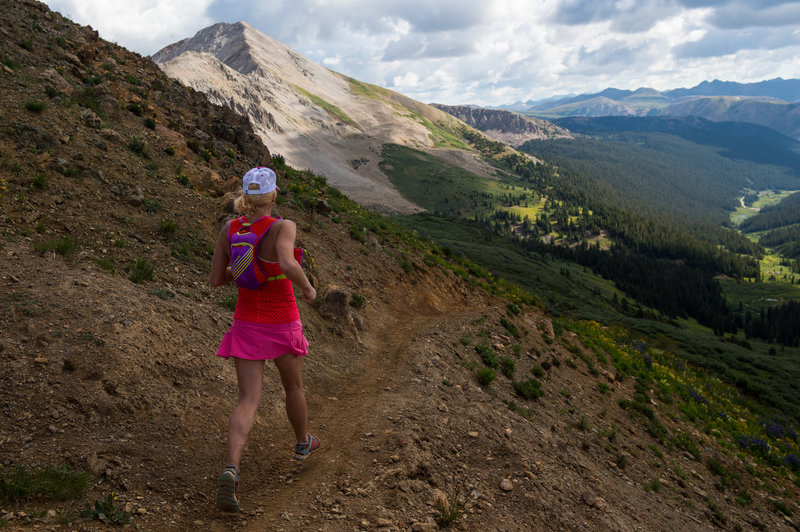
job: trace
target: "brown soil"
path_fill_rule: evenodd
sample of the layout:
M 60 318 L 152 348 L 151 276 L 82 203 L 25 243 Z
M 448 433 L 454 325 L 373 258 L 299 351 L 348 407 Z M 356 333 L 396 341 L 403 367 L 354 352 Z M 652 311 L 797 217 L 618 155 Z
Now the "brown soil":
M 131 530 L 436 530 L 439 500 L 458 501 L 464 508 L 452 526 L 459 530 L 791 530 L 790 519 L 775 511 L 772 499 L 795 489 L 780 479 L 759 480 L 746 474 L 741 459 L 720 454 L 754 499 L 746 508 L 736 504 L 734 490 L 722 486 L 705 465 L 680 450 L 661 446 L 616 403 L 633 395 L 632 380 L 613 381 L 613 393 L 600 394 L 597 383 L 612 377 L 606 370 L 595 376 L 582 364 L 553 366 L 543 381 L 544 397 L 527 402 L 514 394 L 510 380 L 501 374 L 490 387 L 479 386 L 470 365 L 482 363 L 473 346 L 482 341 L 515 360 L 517 375 L 526 376 L 543 360 L 569 360 L 577 343 L 567 332 L 553 342 L 551 320 L 536 306 L 510 318 L 503 303 L 450 273 L 426 265 L 419 255 L 386 235 L 376 235 L 364 245 L 351 238 L 347 224 L 283 204 L 280 213 L 297 222 L 301 241 L 314 258 L 312 273 L 321 289 L 333 285 L 364 297 L 365 307 L 354 310 L 365 326 L 361 331 L 323 317 L 319 305 L 298 304 L 312 349 L 303 371 L 312 429 L 322 440 L 321 449 L 304 464 L 292 460 L 293 437 L 285 416 L 281 386 L 273 367 L 265 373 L 263 401 L 242 462 L 241 513 L 229 516 L 215 511 L 215 480 L 224 465 L 226 424 L 237 394 L 232 364 L 214 356 L 219 341 L 230 323 L 231 311 L 223 305 L 234 287 L 212 290 L 208 285 L 210 248 L 240 176 L 251 166 L 269 161 L 267 150 L 255 139 L 247 123 L 167 80 L 150 61 L 97 39 L 90 28 L 79 28 L 32 1 L 2 1 L 2 58 L 15 61 L 0 73 L 4 125 L 0 138 L 0 168 L 4 186 L 0 203 L 0 465 L 5 469 L 66 464 L 92 474 L 88 502 L 115 493 L 117 507 L 132 514 Z M 108 526 L 76 517 L 83 502 L 33 501 L 0 504 L 0 519 L 8 529 L 94 530 Z M 715 441 L 681 421 L 665 419 L 670 431 L 689 430 L 709 455 L 719 450 Z M 153 279 L 134 284 L 126 270 L 136 258 L 155 265 Z M 46 248 L 69 236 L 77 244 L 71 258 Z M 88 86 L 98 113 L 70 99 Z M 145 141 L 148 159 L 129 149 L 134 135 Z M 207 161 L 189 146 L 212 146 L 219 155 Z M 508 400 L 530 409 L 530 421 L 507 408 Z M 524 334 L 515 339 L 499 322 L 511 319 Z M 142 117 L 125 108 L 131 100 L 149 107 Z M 413 272 L 400 268 L 399 253 L 406 252 Z M 152 114 L 159 122 L 152 130 L 143 121 Z M 195 188 L 184 187 L 175 175 L 185 175 Z M 614 441 L 600 432 L 615 427 Z M 644 489 L 660 479 L 659 491 Z M 45 102 L 39 111 L 28 102 Z

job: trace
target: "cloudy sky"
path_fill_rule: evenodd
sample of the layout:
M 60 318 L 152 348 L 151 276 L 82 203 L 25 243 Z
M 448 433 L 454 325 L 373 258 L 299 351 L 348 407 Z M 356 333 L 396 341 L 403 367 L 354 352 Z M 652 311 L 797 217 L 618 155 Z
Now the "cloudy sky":
M 596 92 L 606 88 L 634 89 L 645 86 L 661 90 L 693 86 L 705 80 L 752 82 L 779 77 L 800 79 L 800 1 L 772 0 L 113 0 L 44 0 L 51 8 L 79 23 L 96 28 L 102 37 L 146 56 L 213 23 L 244 21 L 318 63 L 359 80 L 390 88 L 425 103 L 499 105 L 560 95 Z

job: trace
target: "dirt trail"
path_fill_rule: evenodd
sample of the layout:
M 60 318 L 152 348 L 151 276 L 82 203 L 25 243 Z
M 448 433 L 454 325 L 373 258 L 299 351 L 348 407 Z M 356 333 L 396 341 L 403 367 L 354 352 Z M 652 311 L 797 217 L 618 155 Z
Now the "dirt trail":
M 251 434 L 251 441 L 243 459 L 241 495 L 242 512 L 237 515 L 228 515 L 217 512 L 202 511 L 203 516 L 184 516 L 182 527 L 203 519 L 204 526 L 211 530 L 229 530 L 232 526 L 246 530 L 291 530 L 303 524 L 313 524 L 317 529 L 340 530 L 335 516 L 345 517 L 332 505 L 328 505 L 333 519 L 324 527 L 319 518 L 319 506 L 326 507 L 324 499 L 332 491 L 344 486 L 359 486 L 369 483 L 376 460 L 375 449 L 370 443 L 376 434 L 390 434 L 394 428 L 385 398 L 387 392 L 404 396 L 410 393 L 404 389 L 413 377 L 413 361 L 407 356 L 412 343 L 443 320 L 440 312 L 430 309 L 423 315 L 411 311 L 412 305 L 391 312 L 391 321 L 362 343 L 364 354 L 342 377 L 330 379 L 322 386 L 313 375 L 305 377 L 311 430 L 321 438 L 322 448 L 307 461 L 300 464 L 292 459 L 289 450 L 271 444 L 267 453 L 252 444 L 269 438 L 269 427 L 280 433 L 287 422 L 284 412 L 274 408 L 265 413 L 264 401 L 259 413 L 260 420 Z M 313 345 L 307 368 L 325 361 L 313 359 Z M 474 310 L 461 310 L 464 321 Z M 276 370 L 268 366 L 266 372 Z M 266 400 L 275 403 L 276 398 Z

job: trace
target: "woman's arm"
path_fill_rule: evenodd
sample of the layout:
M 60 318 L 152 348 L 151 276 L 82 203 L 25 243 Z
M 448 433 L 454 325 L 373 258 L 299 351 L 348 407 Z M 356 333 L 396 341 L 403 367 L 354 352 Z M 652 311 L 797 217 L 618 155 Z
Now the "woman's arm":
M 311 284 L 303 271 L 301 266 L 294 257 L 294 251 L 296 235 L 296 226 L 292 221 L 286 220 L 278 222 L 278 232 L 275 243 L 279 266 L 284 274 L 295 284 L 302 290 L 303 301 L 310 302 L 316 298 L 316 291 Z
M 228 242 L 228 231 L 230 222 L 228 222 L 222 228 L 218 236 L 211 266 L 210 283 L 212 287 L 216 287 L 224 285 L 233 280 L 229 264 L 230 260 L 230 250 Z

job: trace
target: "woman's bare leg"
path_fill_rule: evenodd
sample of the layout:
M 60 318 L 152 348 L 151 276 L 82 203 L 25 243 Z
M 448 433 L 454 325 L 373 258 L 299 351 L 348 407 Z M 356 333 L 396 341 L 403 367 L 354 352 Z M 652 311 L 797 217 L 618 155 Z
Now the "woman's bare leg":
M 235 366 L 237 375 L 239 394 L 238 402 L 230 417 L 228 431 L 228 463 L 235 464 L 238 470 L 242 453 L 250 432 L 253 426 L 262 391 L 265 360 L 250 360 L 235 358 Z
M 279 372 L 286 398 L 286 411 L 296 437 L 297 442 L 306 442 L 308 426 L 307 413 L 307 405 L 302 382 L 302 374 L 303 357 L 298 357 L 292 354 L 286 354 L 274 360 Z

